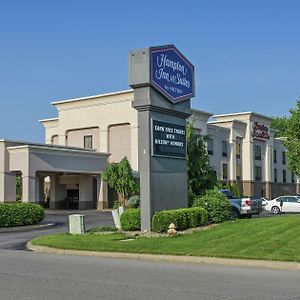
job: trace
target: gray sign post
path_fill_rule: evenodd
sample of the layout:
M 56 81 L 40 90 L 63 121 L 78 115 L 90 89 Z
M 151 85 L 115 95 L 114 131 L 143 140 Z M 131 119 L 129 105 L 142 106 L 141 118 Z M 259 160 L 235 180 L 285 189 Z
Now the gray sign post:
M 174 45 L 155 47 L 131 51 L 129 55 L 129 84 L 134 90 L 134 100 L 131 105 L 138 111 L 138 166 L 140 175 L 141 195 L 141 230 L 151 230 L 151 219 L 155 211 L 179 208 L 188 206 L 188 184 L 186 158 L 186 120 L 190 114 L 190 98 L 194 96 L 194 67 L 178 50 Z

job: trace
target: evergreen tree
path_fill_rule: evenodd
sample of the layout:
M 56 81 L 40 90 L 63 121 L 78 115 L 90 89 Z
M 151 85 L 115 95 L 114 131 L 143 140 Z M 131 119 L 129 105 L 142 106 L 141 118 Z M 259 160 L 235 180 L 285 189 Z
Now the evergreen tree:
M 215 170 L 211 167 L 207 150 L 206 145 L 207 137 L 201 135 L 196 133 L 192 123 L 187 124 L 187 159 L 188 177 L 189 195 L 200 195 L 204 194 L 207 190 L 211 189 L 217 185 L 217 178 Z

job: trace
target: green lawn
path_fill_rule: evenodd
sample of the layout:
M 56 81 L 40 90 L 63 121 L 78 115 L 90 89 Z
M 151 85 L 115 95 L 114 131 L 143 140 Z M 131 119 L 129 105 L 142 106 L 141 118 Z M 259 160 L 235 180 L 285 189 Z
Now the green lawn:
M 95 251 L 103 251 L 141 253 L 163 254 L 195 256 L 209 256 L 235 258 L 260 259 L 269 260 L 292 261 L 300 261 L 300 215 L 292 215 L 290 216 L 279 216 L 267 218 L 256 218 L 248 220 L 239 220 L 234 222 L 230 221 L 211 228 L 209 230 L 171 237 L 148 238 L 142 237 L 126 241 L 128 236 L 118 233 L 103 235 L 92 233 L 81 235 L 57 234 L 36 238 L 31 242 L 35 245 L 41 245 L 65 249 L 71 249 Z

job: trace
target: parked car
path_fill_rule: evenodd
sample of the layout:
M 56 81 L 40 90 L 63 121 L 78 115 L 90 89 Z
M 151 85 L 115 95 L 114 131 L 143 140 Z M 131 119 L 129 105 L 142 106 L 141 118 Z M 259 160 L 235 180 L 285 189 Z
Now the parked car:
M 300 214 L 300 196 L 288 195 L 284 196 L 281 196 L 269 201 L 268 202 L 265 208 L 268 212 L 269 211 L 274 214 L 278 214 L 282 212 L 299 212 Z
M 240 218 L 243 217 L 247 218 L 251 218 L 253 214 L 255 214 L 259 215 L 262 211 L 262 198 L 253 198 L 247 197 L 243 198 L 237 197 L 234 196 L 229 189 L 221 189 L 219 191 L 226 195 L 231 205 L 232 219 Z
M 269 200 L 263 197 L 262 198 L 262 206 L 264 210 L 266 206 L 267 205 Z

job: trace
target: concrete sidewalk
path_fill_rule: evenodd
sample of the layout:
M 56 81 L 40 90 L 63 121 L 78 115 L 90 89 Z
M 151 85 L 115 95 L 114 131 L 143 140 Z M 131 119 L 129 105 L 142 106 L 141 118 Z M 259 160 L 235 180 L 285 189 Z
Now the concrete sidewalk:
M 71 250 L 67 250 L 43 246 L 39 246 L 33 245 L 30 240 L 26 245 L 27 249 L 33 251 L 41 253 L 56 254 L 72 255 L 91 256 L 104 257 L 119 258 L 147 260 L 158 261 L 183 263 L 200 264 L 211 264 L 233 266 L 241 266 L 250 267 L 267 268 L 280 270 L 299 271 L 300 269 L 300 263 L 294 262 L 269 261 L 263 260 L 237 259 L 226 258 L 208 257 L 179 256 L 171 255 L 166 255 L 144 254 L 134 253 L 112 252 L 103 252 Z

